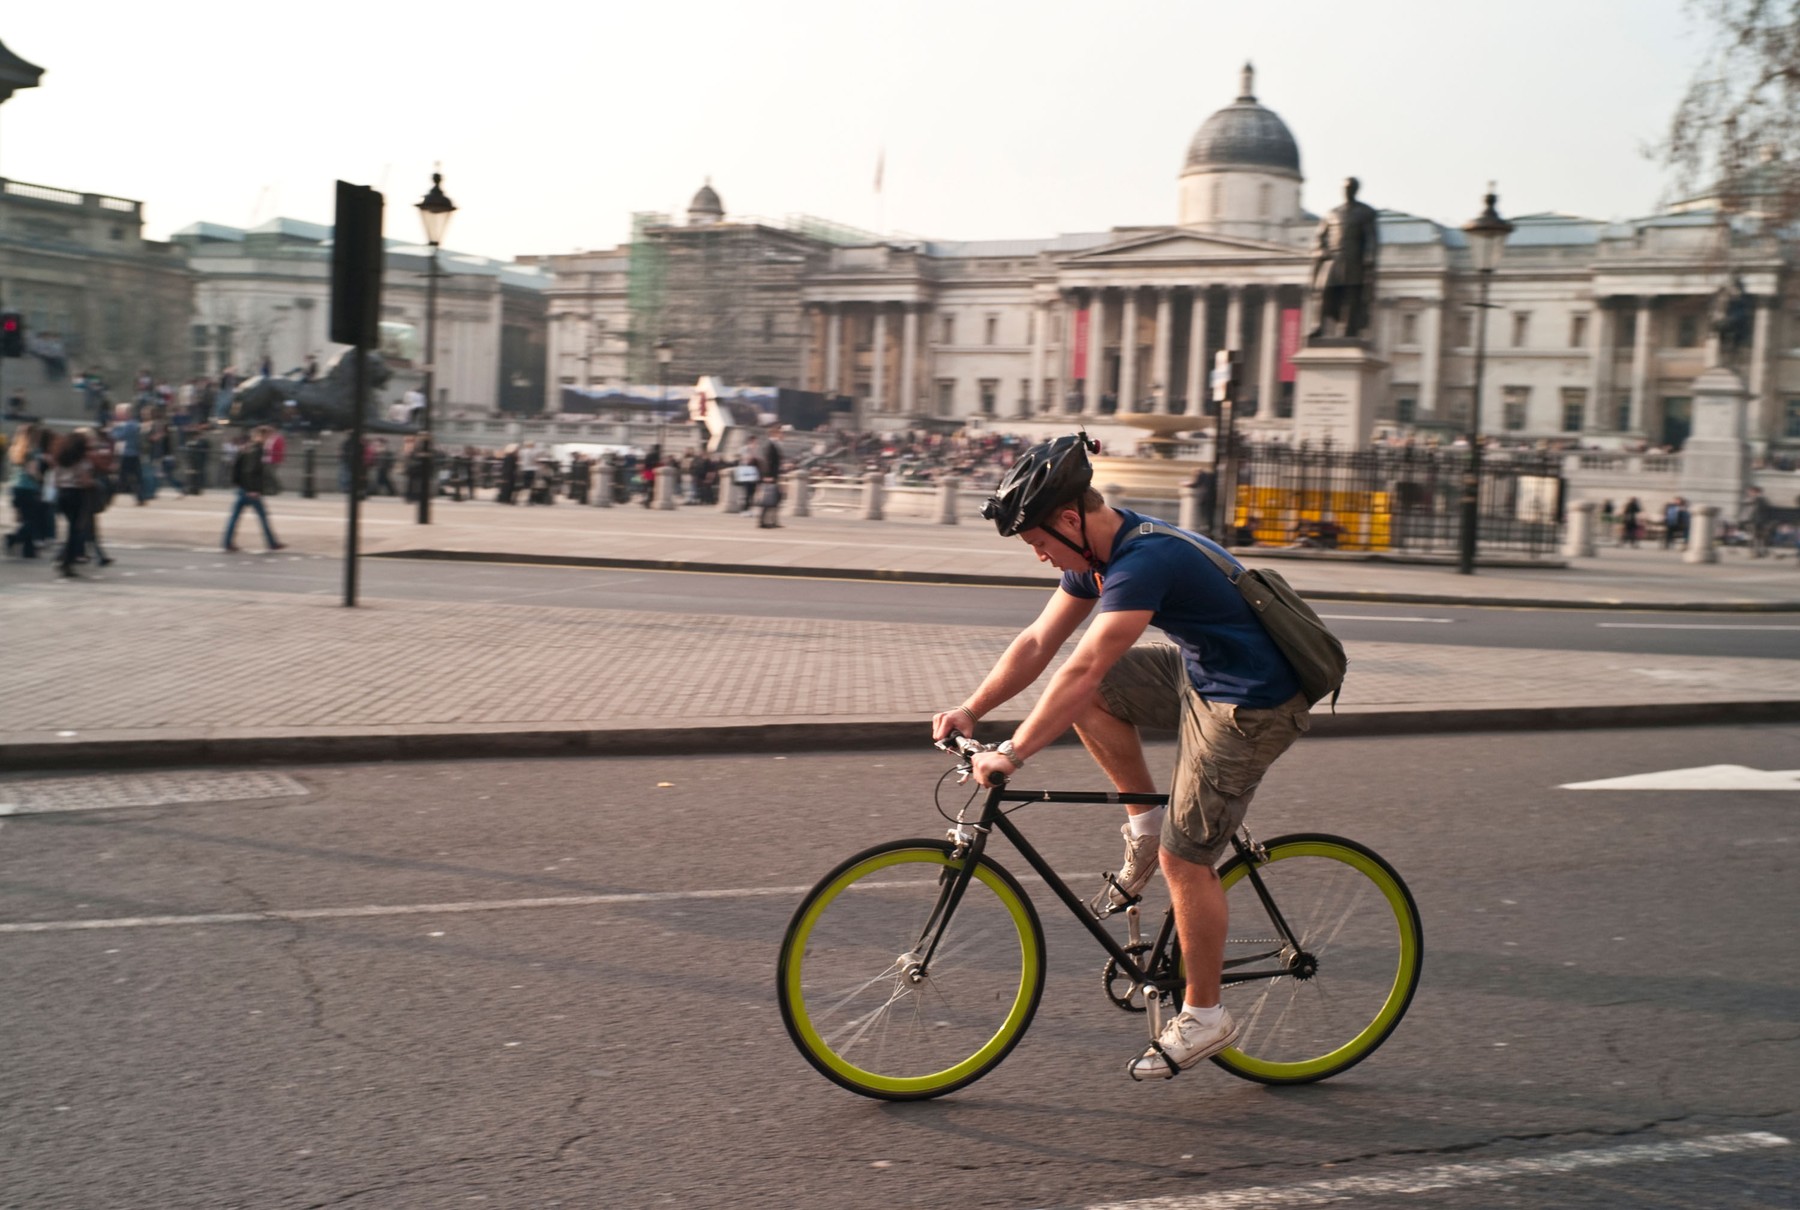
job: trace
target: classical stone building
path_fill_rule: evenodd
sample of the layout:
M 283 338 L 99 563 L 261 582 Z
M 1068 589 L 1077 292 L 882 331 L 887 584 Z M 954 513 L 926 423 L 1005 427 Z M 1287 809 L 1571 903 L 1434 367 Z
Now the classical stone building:
M 1291 428 L 1292 372 L 1288 359 L 1310 322 L 1305 313 L 1319 219 L 1301 208 L 1302 162 L 1297 142 L 1282 119 L 1259 101 L 1248 65 L 1236 100 L 1204 120 L 1185 151 L 1171 223 L 1049 238 L 963 242 L 825 238 L 802 227 L 786 231 L 792 244 L 770 249 L 755 289 L 729 292 L 743 307 L 737 330 L 768 334 L 757 380 L 854 397 L 864 424 L 901 426 L 921 415 L 965 419 L 1139 411 L 1204 412 L 1204 375 L 1218 349 L 1240 351 L 1248 380 L 1239 413 L 1251 431 L 1275 438 Z M 1521 440 L 1570 438 L 1598 446 L 1681 445 L 1692 413 L 1688 386 L 1707 362 L 1710 300 L 1735 275 L 1753 299 L 1754 317 L 1741 368 L 1751 390 L 1749 430 L 1755 444 L 1800 446 L 1800 298 L 1785 268 L 1794 249 L 1758 233 L 1753 214 L 1725 214 L 1713 199 L 1698 198 L 1651 216 L 1619 223 L 1558 213 L 1519 216 L 1492 284 L 1480 430 Z M 1471 419 L 1477 283 L 1460 229 L 1384 207 L 1372 343 L 1388 364 L 1377 426 L 1392 432 L 1462 432 Z M 641 238 L 605 256 L 618 275 L 607 292 L 558 275 L 558 294 L 569 288 L 569 315 L 605 314 L 630 329 L 646 311 L 632 294 L 649 242 Z M 710 186 L 697 197 L 686 227 L 661 225 L 662 274 L 713 233 L 733 228 Z M 677 355 L 684 374 L 726 372 L 726 366 L 691 347 Z M 1361 194 L 1370 204 L 1397 203 L 1372 179 Z M 555 359 L 566 382 L 579 356 L 563 352 Z M 1478 208 L 1480 182 L 1470 183 L 1470 214 Z
M 127 395 L 132 378 L 142 370 L 170 378 L 186 369 L 180 351 L 192 308 L 192 278 L 179 246 L 143 239 L 143 205 L 140 201 L 0 179 L 0 302 L 23 315 L 31 348 L 39 354 L 5 366 L 5 391 L 24 390 L 34 410 L 47 415 L 80 414 L 66 380 L 70 374 L 93 371 Z
M 266 362 L 277 372 L 288 372 L 315 357 L 322 363 L 343 347 L 329 342 L 331 227 L 278 217 L 248 230 L 201 221 L 182 229 L 172 237 L 191 267 L 195 282 L 191 329 L 182 376 L 215 377 L 228 366 L 250 375 Z M 436 403 L 455 409 L 536 412 L 545 391 L 544 336 L 551 275 L 540 268 L 441 250 L 436 319 Z M 384 351 L 397 369 L 416 378 L 425 350 L 429 247 L 387 241 L 382 300 Z

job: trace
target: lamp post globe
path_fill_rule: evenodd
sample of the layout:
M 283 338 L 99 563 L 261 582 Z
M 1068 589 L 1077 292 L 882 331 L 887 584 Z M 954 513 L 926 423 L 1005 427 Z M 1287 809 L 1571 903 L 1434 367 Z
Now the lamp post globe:
M 435 390 L 435 327 L 440 248 L 452 215 L 457 208 L 441 188 L 442 173 L 433 172 L 431 189 L 417 205 L 431 252 L 427 277 L 427 324 L 424 375 L 424 405 L 418 414 L 418 433 L 414 455 L 420 459 L 419 474 L 418 524 L 430 523 L 430 503 L 435 490 L 435 450 L 432 435 L 432 415 Z
M 1475 319 L 1476 335 L 1473 394 L 1466 437 L 1469 448 L 1469 457 L 1460 500 L 1459 574 L 1474 574 L 1478 541 L 1481 464 L 1481 413 L 1487 320 L 1491 279 L 1513 225 L 1502 218 L 1496 210 L 1497 195 L 1490 184 L 1482 213 L 1462 227 L 1470 249 L 1472 262 L 1478 276 L 1479 290 Z

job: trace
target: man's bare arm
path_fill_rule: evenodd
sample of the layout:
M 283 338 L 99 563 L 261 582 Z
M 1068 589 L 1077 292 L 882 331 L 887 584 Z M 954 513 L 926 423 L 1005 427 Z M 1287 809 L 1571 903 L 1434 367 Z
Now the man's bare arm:
M 1147 611 L 1116 611 L 1103 613 L 1090 627 L 1067 662 L 1058 670 L 1034 709 L 1012 737 L 1019 756 L 1025 759 L 1049 745 L 1073 725 L 1097 692 L 1103 678 L 1124 653 L 1132 647 L 1148 625 L 1153 613 Z

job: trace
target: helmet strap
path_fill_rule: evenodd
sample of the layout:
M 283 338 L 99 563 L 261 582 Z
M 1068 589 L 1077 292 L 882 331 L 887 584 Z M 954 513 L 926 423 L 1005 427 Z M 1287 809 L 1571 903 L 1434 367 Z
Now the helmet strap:
M 1052 526 L 1046 524 L 1045 531 L 1056 538 L 1086 561 L 1091 569 L 1097 571 L 1100 566 L 1088 538 L 1085 511 L 1077 507 L 1078 516 L 1080 520 L 1081 544 L 1078 545 Z

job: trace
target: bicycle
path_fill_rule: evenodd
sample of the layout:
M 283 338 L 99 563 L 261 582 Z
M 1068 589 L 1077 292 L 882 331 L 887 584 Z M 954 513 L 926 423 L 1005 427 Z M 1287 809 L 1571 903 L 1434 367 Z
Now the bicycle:
M 1023 1037 L 1040 1003 L 1046 972 L 1046 941 L 1037 911 L 1018 879 L 985 853 L 992 834 L 1003 835 L 1107 953 L 1102 989 L 1117 1008 L 1145 1014 L 1152 1040 L 1186 986 L 1171 910 L 1151 943 L 1143 940 L 1139 898 L 1099 916 L 1077 897 L 1024 836 L 1011 814 L 1029 803 L 1166 804 L 1167 795 L 1011 789 L 1003 781 L 990 789 L 974 819 L 964 803 L 945 839 L 904 839 L 874 846 L 844 860 L 807 892 L 789 922 L 777 962 L 778 997 L 784 1025 L 803 1057 L 824 1076 L 852 1092 L 883 1100 L 924 1100 L 963 1088 L 998 1066 Z M 1362 843 L 1322 833 L 1294 833 L 1258 843 L 1245 828 L 1232 838 L 1233 853 L 1218 871 L 1231 912 L 1223 976 L 1223 1001 L 1243 1030 L 1236 1044 L 1211 1060 L 1236 1076 L 1266 1084 L 1310 1083 L 1338 1075 L 1374 1053 L 1400 1023 L 1417 987 L 1423 958 L 1422 925 L 1412 894 L 1390 864 Z M 968 779 L 968 757 L 986 747 L 954 733 L 936 746 L 965 758 L 955 772 Z M 1127 937 L 1122 944 L 1101 921 L 1123 912 Z

